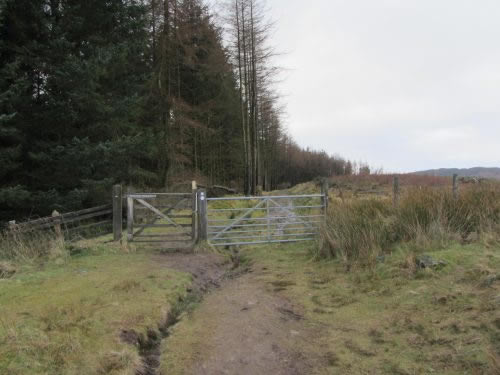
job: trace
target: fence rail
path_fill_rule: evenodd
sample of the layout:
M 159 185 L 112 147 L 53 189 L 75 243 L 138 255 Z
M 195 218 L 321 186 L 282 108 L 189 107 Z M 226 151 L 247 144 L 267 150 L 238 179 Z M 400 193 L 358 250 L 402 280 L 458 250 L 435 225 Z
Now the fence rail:
M 53 229 L 57 233 L 63 235 L 65 238 L 70 240 L 77 237 L 86 237 L 98 234 L 108 233 L 112 233 L 112 223 L 113 205 L 109 204 L 77 211 L 60 214 L 56 211 L 49 217 L 45 217 L 18 223 L 12 220 L 9 224 L 10 229 L 24 233 L 36 231 Z

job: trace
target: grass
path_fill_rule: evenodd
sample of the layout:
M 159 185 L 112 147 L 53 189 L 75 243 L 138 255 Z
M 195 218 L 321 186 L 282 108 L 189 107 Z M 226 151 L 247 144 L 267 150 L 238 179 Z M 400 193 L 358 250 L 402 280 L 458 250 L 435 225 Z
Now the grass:
M 243 257 L 266 267 L 268 272 L 260 276 L 273 293 L 280 293 L 304 306 L 306 322 L 317 327 L 322 334 L 304 351 L 323 358 L 325 366 L 317 369 L 317 373 L 368 374 L 497 374 L 500 366 L 500 262 L 499 227 L 500 203 L 498 186 L 494 185 L 462 189 L 458 202 L 439 186 L 441 182 L 436 180 L 429 188 L 406 188 L 398 209 L 393 208 L 388 197 L 377 193 L 362 199 L 352 199 L 346 194 L 336 197 L 334 189 L 326 228 L 320 246 L 304 243 L 285 246 L 274 245 L 242 248 Z M 85 241 L 69 246 L 51 235 L 21 237 L 14 234 L 0 240 L 0 374 L 134 374 L 140 363 L 138 348 L 123 342 L 119 335 L 124 330 L 146 336 L 149 329 L 157 330 L 169 311 L 177 319 L 187 307 L 177 304 L 180 296 L 194 306 L 196 302 L 185 298 L 191 279 L 187 274 L 176 272 L 161 265 L 146 252 L 126 250 L 106 242 L 109 238 Z M 419 269 L 415 258 L 424 253 L 447 264 L 440 269 Z M 200 357 L 203 353 L 193 327 L 186 327 L 186 336 L 179 338 L 184 345 L 194 346 L 193 353 Z M 254 207 L 255 201 L 216 201 L 210 207 L 221 209 Z M 170 353 L 166 363 L 182 374 L 182 361 L 176 361 L 176 342 L 169 342 Z M 309 182 L 286 191 L 290 194 L 307 194 L 317 192 L 318 187 Z M 213 215 L 213 219 L 230 221 L 239 214 L 228 211 Z M 203 335 L 209 335 L 213 327 L 206 321 Z M 371 179 L 363 189 L 368 192 L 375 188 Z M 264 213 L 257 211 L 251 216 L 258 219 Z M 158 234 L 156 228 L 145 233 Z M 389 186 L 380 180 L 382 188 Z
M 371 374 L 497 374 L 500 349 L 499 282 L 490 282 L 500 275 L 500 247 L 486 247 L 482 245 L 457 245 L 425 253 L 448 264 L 440 270 L 415 268 L 412 252 L 408 248 L 400 247 L 373 268 L 347 272 L 343 263 L 338 260 L 317 262 L 310 259 L 310 248 L 301 244 L 296 245 L 255 247 L 244 250 L 243 255 L 269 270 L 262 277 L 271 291 L 278 293 L 304 306 L 306 323 L 317 327 L 322 333 L 309 348 L 300 349 L 324 357 L 325 367 L 316 369 L 316 373 Z
M 171 270 L 153 260 L 149 253 L 126 253 L 118 246 L 107 244 L 102 239 L 77 243 L 71 250 L 74 256 L 60 259 L 56 262 L 28 263 L 23 266 L 10 279 L 0 279 L 0 373 L 11 374 L 133 374 L 141 364 L 137 348 L 122 341 L 119 336 L 123 330 L 134 331 L 140 336 L 145 335 L 148 329 L 155 330 L 166 317 L 170 307 L 184 294 L 192 279 L 189 275 Z
M 51 231 L 41 231 L 23 232 L 16 230 L 9 230 L 0 233 L 0 261 L 8 261 L 18 263 L 29 263 L 44 258 L 55 258 L 59 257 L 65 253 L 64 240 L 59 238 Z
M 472 242 L 496 240 L 500 240 L 500 184 L 486 184 L 463 189 L 458 199 L 454 199 L 449 189 L 423 188 L 409 189 L 404 193 L 398 206 L 394 208 L 390 199 L 373 197 L 362 199 L 353 199 L 333 200 L 329 210 L 320 246 L 312 252 L 318 258 L 339 258 L 349 267 L 353 265 L 373 266 L 378 256 L 392 252 L 394 248 L 402 244 L 408 244 L 418 251 L 441 248 L 456 242 L 468 243 Z

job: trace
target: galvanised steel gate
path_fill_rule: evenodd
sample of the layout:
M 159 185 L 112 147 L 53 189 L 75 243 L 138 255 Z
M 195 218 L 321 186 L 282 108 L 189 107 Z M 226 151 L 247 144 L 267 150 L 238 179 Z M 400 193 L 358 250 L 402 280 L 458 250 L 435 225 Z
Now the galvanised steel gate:
M 280 243 L 310 241 L 315 239 L 325 218 L 328 201 L 327 193 L 321 194 L 248 197 L 216 198 L 207 198 L 206 218 L 207 236 L 209 243 L 215 246 L 248 245 L 271 243 Z

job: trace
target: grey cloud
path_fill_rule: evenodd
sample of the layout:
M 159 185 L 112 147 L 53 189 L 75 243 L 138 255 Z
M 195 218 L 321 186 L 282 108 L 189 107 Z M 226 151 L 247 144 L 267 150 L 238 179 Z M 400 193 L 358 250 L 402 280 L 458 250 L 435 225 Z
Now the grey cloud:
M 279 88 L 288 107 L 287 126 L 300 145 L 323 149 L 357 160 L 364 160 L 390 171 L 405 171 L 442 167 L 500 166 L 500 153 L 497 141 L 500 137 L 500 17 L 500 2 L 484 0 L 313 0 L 306 2 L 295 0 L 271 0 L 272 16 L 278 23 L 273 41 L 277 48 L 288 53 L 278 59 L 278 63 L 286 68 L 285 77 Z

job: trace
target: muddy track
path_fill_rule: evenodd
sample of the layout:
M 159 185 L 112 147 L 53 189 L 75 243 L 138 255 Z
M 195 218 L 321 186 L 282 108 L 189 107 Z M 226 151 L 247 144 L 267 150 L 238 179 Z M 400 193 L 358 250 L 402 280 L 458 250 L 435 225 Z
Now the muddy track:
M 244 265 L 246 272 L 240 272 L 237 277 L 226 277 L 221 279 L 219 288 L 211 290 L 203 299 L 194 312 L 184 319 L 172 329 L 166 345 L 167 350 L 163 359 L 166 370 L 162 375 L 183 374 L 205 375 L 228 374 L 248 375 L 259 374 L 294 375 L 310 373 L 324 361 L 313 348 L 315 340 L 321 333 L 319 328 L 306 320 L 301 307 L 283 296 L 265 277 L 267 270 L 257 265 Z
M 252 272 L 241 276 L 219 290 L 208 296 L 200 308 L 200 316 L 210 320 L 214 328 L 210 335 L 203 344 L 207 349 L 186 373 L 198 375 L 233 374 L 243 375 L 260 374 L 293 375 L 310 373 L 312 366 L 308 356 L 302 352 L 303 342 L 311 337 L 311 333 L 298 306 L 270 291 L 258 280 L 258 276 Z
M 122 340 L 137 346 L 143 362 L 141 368 L 137 369 L 136 375 L 207 374 L 273 374 L 282 375 L 306 374 L 311 372 L 316 355 L 310 352 L 306 353 L 302 348 L 311 347 L 310 343 L 318 334 L 316 329 L 309 327 L 303 316 L 300 308 L 282 296 L 262 279 L 265 270 L 245 265 L 239 267 L 239 257 L 232 257 L 232 262 L 221 256 L 214 254 L 172 254 L 154 257 L 156 261 L 170 268 L 191 273 L 193 277 L 193 285 L 187 297 L 180 300 L 172 307 L 164 322 L 159 325 L 158 330 L 150 330 L 145 337 L 138 335 L 134 332 L 122 331 Z M 161 358 L 161 351 L 166 349 L 167 353 L 171 350 L 178 352 L 181 362 L 185 356 L 185 362 L 180 369 L 169 370 L 168 374 L 159 372 L 161 361 L 168 361 L 168 358 Z M 194 337 L 200 342 L 185 342 L 186 334 L 184 330 L 195 332 Z M 196 306 L 195 311 L 186 318 L 184 312 L 192 310 Z M 197 348 L 204 348 L 200 353 Z
M 147 331 L 146 335 L 140 334 L 133 330 L 123 330 L 120 335 L 121 340 L 136 347 L 140 355 L 142 364 L 136 371 L 136 375 L 158 375 L 159 371 L 161 351 L 160 350 L 162 342 L 170 336 L 171 329 L 179 322 L 180 316 L 201 301 L 204 295 L 210 291 L 219 287 L 222 280 L 234 274 L 233 265 L 222 256 L 215 254 L 196 254 L 172 253 L 167 255 L 156 255 L 153 260 L 157 263 L 169 268 L 191 274 L 193 278 L 192 286 L 188 290 L 187 296 L 178 299 L 170 309 L 164 321 L 159 323 L 157 329 L 152 328 Z

